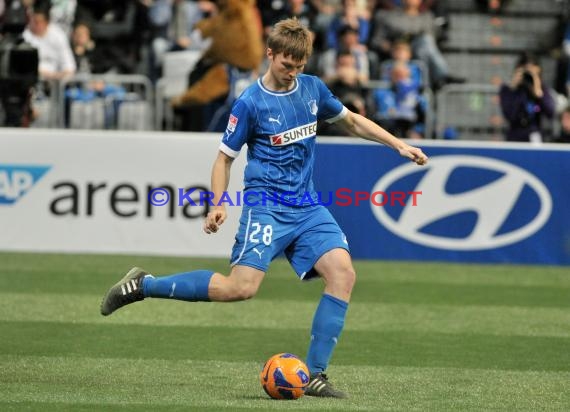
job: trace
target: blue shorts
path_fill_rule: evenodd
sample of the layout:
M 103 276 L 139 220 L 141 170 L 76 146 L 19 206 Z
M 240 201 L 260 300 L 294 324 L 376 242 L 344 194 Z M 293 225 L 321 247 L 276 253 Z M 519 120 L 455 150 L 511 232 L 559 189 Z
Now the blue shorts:
M 324 253 L 336 248 L 342 248 L 349 251 L 348 243 L 346 237 L 329 211 L 322 204 L 317 206 L 304 208 L 293 212 L 288 211 L 284 212 L 254 207 L 244 206 L 240 220 L 240 226 L 236 235 L 231 257 L 231 265 L 241 265 L 253 267 L 266 273 L 271 261 L 276 257 L 284 253 L 300 279 L 306 280 L 318 275 L 313 266 Z

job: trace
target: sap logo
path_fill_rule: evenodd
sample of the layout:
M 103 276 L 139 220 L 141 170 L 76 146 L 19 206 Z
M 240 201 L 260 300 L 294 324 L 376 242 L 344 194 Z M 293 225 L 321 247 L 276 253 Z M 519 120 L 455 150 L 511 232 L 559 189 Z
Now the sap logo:
M 540 229 L 549 219 L 552 209 L 552 199 L 548 190 L 542 182 L 529 172 L 510 163 L 490 158 L 474 156 L 447 155 L 430 158 L 430 163 L 414 189 L 424 193 L 416 208 L 407 203 L 396 217 L 383 207 L 372 207 L 374 215 L 384 226 L 395 234 L 415 243 L 430 247 L 453 250 L 472 251 L 506 246 L 528 238 Z M 412 163 L 397 168 L 382 177 L 375 185 L 373 191 L 388 190 L 393 185 L 397 185 L 418 175 L 418 167 Z
M 11 205 L 15 203 L 29 191 L 43 176 L 50 168 L 49 166 L 33 166 L 11 165 L 0 165 L 0 205 L 4 204 Z

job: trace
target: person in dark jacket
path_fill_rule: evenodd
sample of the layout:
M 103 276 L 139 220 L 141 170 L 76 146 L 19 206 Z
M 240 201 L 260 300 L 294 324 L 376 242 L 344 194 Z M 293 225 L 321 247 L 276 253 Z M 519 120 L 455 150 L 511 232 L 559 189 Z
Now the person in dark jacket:
M 499 94 L 502 112 L 509 125 L 506 134 L 506 141 L 537 142 L 543 142 L 541 127 L 542 117 L 552 119 L 555 112 L 555 101 L 551 93 L 541 79 L 541 68 L 536 57 L 527 53 L 523 53 L 516 64 L 510 84 L 502 84 Z

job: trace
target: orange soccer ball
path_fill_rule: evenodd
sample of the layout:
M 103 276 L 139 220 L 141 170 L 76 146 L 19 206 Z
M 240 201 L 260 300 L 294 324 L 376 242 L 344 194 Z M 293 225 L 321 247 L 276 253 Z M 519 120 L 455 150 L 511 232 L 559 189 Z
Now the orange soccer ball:
M 309 382 L 309 371 L 305 363 L 298 357 L 289 353 L 281 353 L 273 356 L 267 360 L 260 375 L 261 384 L 266 393 L 273 399 L 297 399 L 304 395 L 305 389 Z

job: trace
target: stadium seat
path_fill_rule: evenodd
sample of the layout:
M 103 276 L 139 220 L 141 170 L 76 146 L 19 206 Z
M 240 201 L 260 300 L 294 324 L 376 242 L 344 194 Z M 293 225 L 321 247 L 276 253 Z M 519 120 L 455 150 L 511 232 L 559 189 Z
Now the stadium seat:
M 509 82 L 518 58 L 518 53 L 467 52 L 463 53 L 451 52 L 446 52 L 445 56 L 451 71 L 462 77 L 466 78 L 468 82 L 473 83 L 489 84 L 498 85 L 502 82 Z M 556 60 L 550 57 L 543 56 L 540 60 L 543 71 L 542 76 L 544 81 L 550 85 L 554 84 L 554 80 L 556 73 Z
M 49 99 L 46 98 L 34 100 L 32 103 L 35 115 L 36 116 L 29 127 L 36 128 L 49 128 L 54 127 L 53 114 L 53 102 Z
M 173 125 L 173 112 L 168 101 L 173 97 L 184 92 L 188 86 L 188 79 L 190 73 L 203 53 L 199 51 L 191 50 L 189 51 L 183 51 L 169 52 L 165 54 L 162 77 L 157 82 L 155 88 L 155 100 L 156 120 L 155 129 L 160 130 L 166 128 L 166 130 L 171 130 Z
M 502 14 L 509 15 L 548 16 L 557 16 L 564 12 L 564 1 L 558 0 L 514 0 L 506 3 L 501 12 Z M 446 2 L 447 9 L 451 12 L 477 12 L 478 10 L 474 0 L 455 0 Z
M 152 123 L 152 110 L 148 102 L 141 100 L 127 100 L 119 106 L 117 122 L 117 128 L 121 130 L 151 130 L 153 126 Z
M 491 16 L 482 14 L 462 13 L 450 13 L 449 19 L 451 28 L 447 41 L 443 45 L 445 50 L 464 51 L 471 50 L 483 51 L 512 52 L 532 50 L 536 51 L 546 49 L 557 44 L 556 33 L 558 25 L 557 17 Z
M 60 84 L 59 110 L 61 127 L 80 128 L 135 130 L 147 130 L 152 128 L 150 124 L 153 118 L 152 106 L 153 102 L 153 92 L 151 82 L 146 76 L 138 75 L 116 75 L 83 75 L 64 80 Z M 102 84 L 97 88 L 93 88 L 93 84 Z M 68 119 L 64 119 L 68 112 Z M 89 119 L 89 115 L 95 118 Z M 65 110 L 69 106 L 69 111 Z
M 79 100 L 71 102 L 70 107 L 70 115 L 69 128 L 74 129 L 85 129 L 89 130 L 96 129 L 105 129 L 105 102 L 103 98 L 98 98 L 88 101 L 83 101 Z
M 437 138 L 450 138 L 482 140 L 503 140 L 503 136 L 505 123 L 501 111 L 498 95 L 498 88 L 492 85 L 463 84 L 465 85 L 446 85 L 439 92 L 437 98 L 436 125 Z

